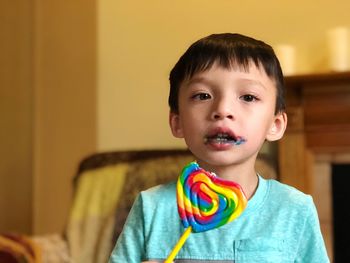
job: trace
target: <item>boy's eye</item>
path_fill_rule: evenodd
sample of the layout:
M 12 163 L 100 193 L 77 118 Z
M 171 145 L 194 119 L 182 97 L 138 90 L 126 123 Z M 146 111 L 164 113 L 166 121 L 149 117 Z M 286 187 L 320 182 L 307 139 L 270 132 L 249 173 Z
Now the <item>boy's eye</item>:
M 256 101 L 257 99 L 257 97 L 253 95 L 247 94 L 242 96 L 241 95 L 241 99 L 247 102 L 249 102 Z
M 192 99 L 205 100 L 207 100 L 211 98 L 211 95 L 207 93 L 201 93 L 197 94 L 196 93 L 193 97 L 192 95 Z

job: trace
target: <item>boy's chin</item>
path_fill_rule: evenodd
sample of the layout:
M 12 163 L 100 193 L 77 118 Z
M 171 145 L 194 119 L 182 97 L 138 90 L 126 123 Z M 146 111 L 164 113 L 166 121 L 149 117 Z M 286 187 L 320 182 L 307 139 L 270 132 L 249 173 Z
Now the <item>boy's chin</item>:
M 202 168 L 210 171 L 210 169 L 221 168 L 230 166 L 234 165 L 238 163 L 238 159 L 237 161 L 236 158 L 230 158 L 230 156 L 226 156 L 229 154 L 225 153 L 227 154 L 216 154 L 215 156 L 211 155 L 209 155 L 197 157 L 196 161 Z

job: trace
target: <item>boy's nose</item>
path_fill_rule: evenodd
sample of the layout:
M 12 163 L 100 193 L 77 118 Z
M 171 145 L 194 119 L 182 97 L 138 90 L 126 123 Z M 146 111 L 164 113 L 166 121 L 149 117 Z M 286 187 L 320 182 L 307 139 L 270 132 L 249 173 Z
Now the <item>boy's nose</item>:
M 221 103 L 217 103 L 219 104 L 215 106 L 212 113 L 212 119 L 215 120 L 230 119 L 234 119 L 234 113 L 233 115 L 232 105 L 226 104 L 228 103 Z
M 227 118 L 228 119 L 233 119 L 233 115 L 229 113 L 218 112 L 214 112 L 216 113 L 213 113 L 213 119 L 215 120 L 219 120 Z

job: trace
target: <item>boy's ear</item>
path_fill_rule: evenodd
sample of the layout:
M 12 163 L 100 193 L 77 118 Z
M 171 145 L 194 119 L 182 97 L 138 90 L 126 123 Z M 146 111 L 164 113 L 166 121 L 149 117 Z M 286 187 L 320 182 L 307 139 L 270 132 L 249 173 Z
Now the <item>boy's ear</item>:
M 171 112 L 170 111 L 169 118 L 169 122 L 172 133 L 174 137 L 179 138 L 183 138 L 183 132 L 179 114 Z
M 275 118 L 267 134 L 266 139 L 269 141 L 275 141 L 281 139 L 286 129 L 287 125 L 287 116 L 285 112 L 280 112 L 282 113 L 278 113 L 274 118 Z

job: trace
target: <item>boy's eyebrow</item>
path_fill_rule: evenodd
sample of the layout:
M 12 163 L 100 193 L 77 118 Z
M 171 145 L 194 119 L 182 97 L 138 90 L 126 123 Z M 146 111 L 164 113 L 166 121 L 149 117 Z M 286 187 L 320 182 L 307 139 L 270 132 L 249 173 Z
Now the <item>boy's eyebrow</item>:
M 262 88 L 267 89 L 267 88 L 261 81 L 253 79 L 247 79 L 243 78 L 242 80 L 244 80 L 246 82 L 251 83 L 255 85 L 261 86 Z
M 197 77 L 199 76 L 195 77 L 194 77 L 188 80 L 187 85 L 190 85 L 198 83 L 208 83 L 209 85 L 210 81 L 209 80 L 203 77 Z
M 194 77 L 188 80 L 187 85 L 188 86 L 198 83 L 202 83 L 210 85 L 212 85 L 212 82 L 208 79 L 204 77 L 200 76 L 196 76 L 198 77 Z M 253 79 L 245 78 L 241 78 L 236 81 L 256 85 L 261 87 L 266 90 L 267 88 L 261 81 Z

